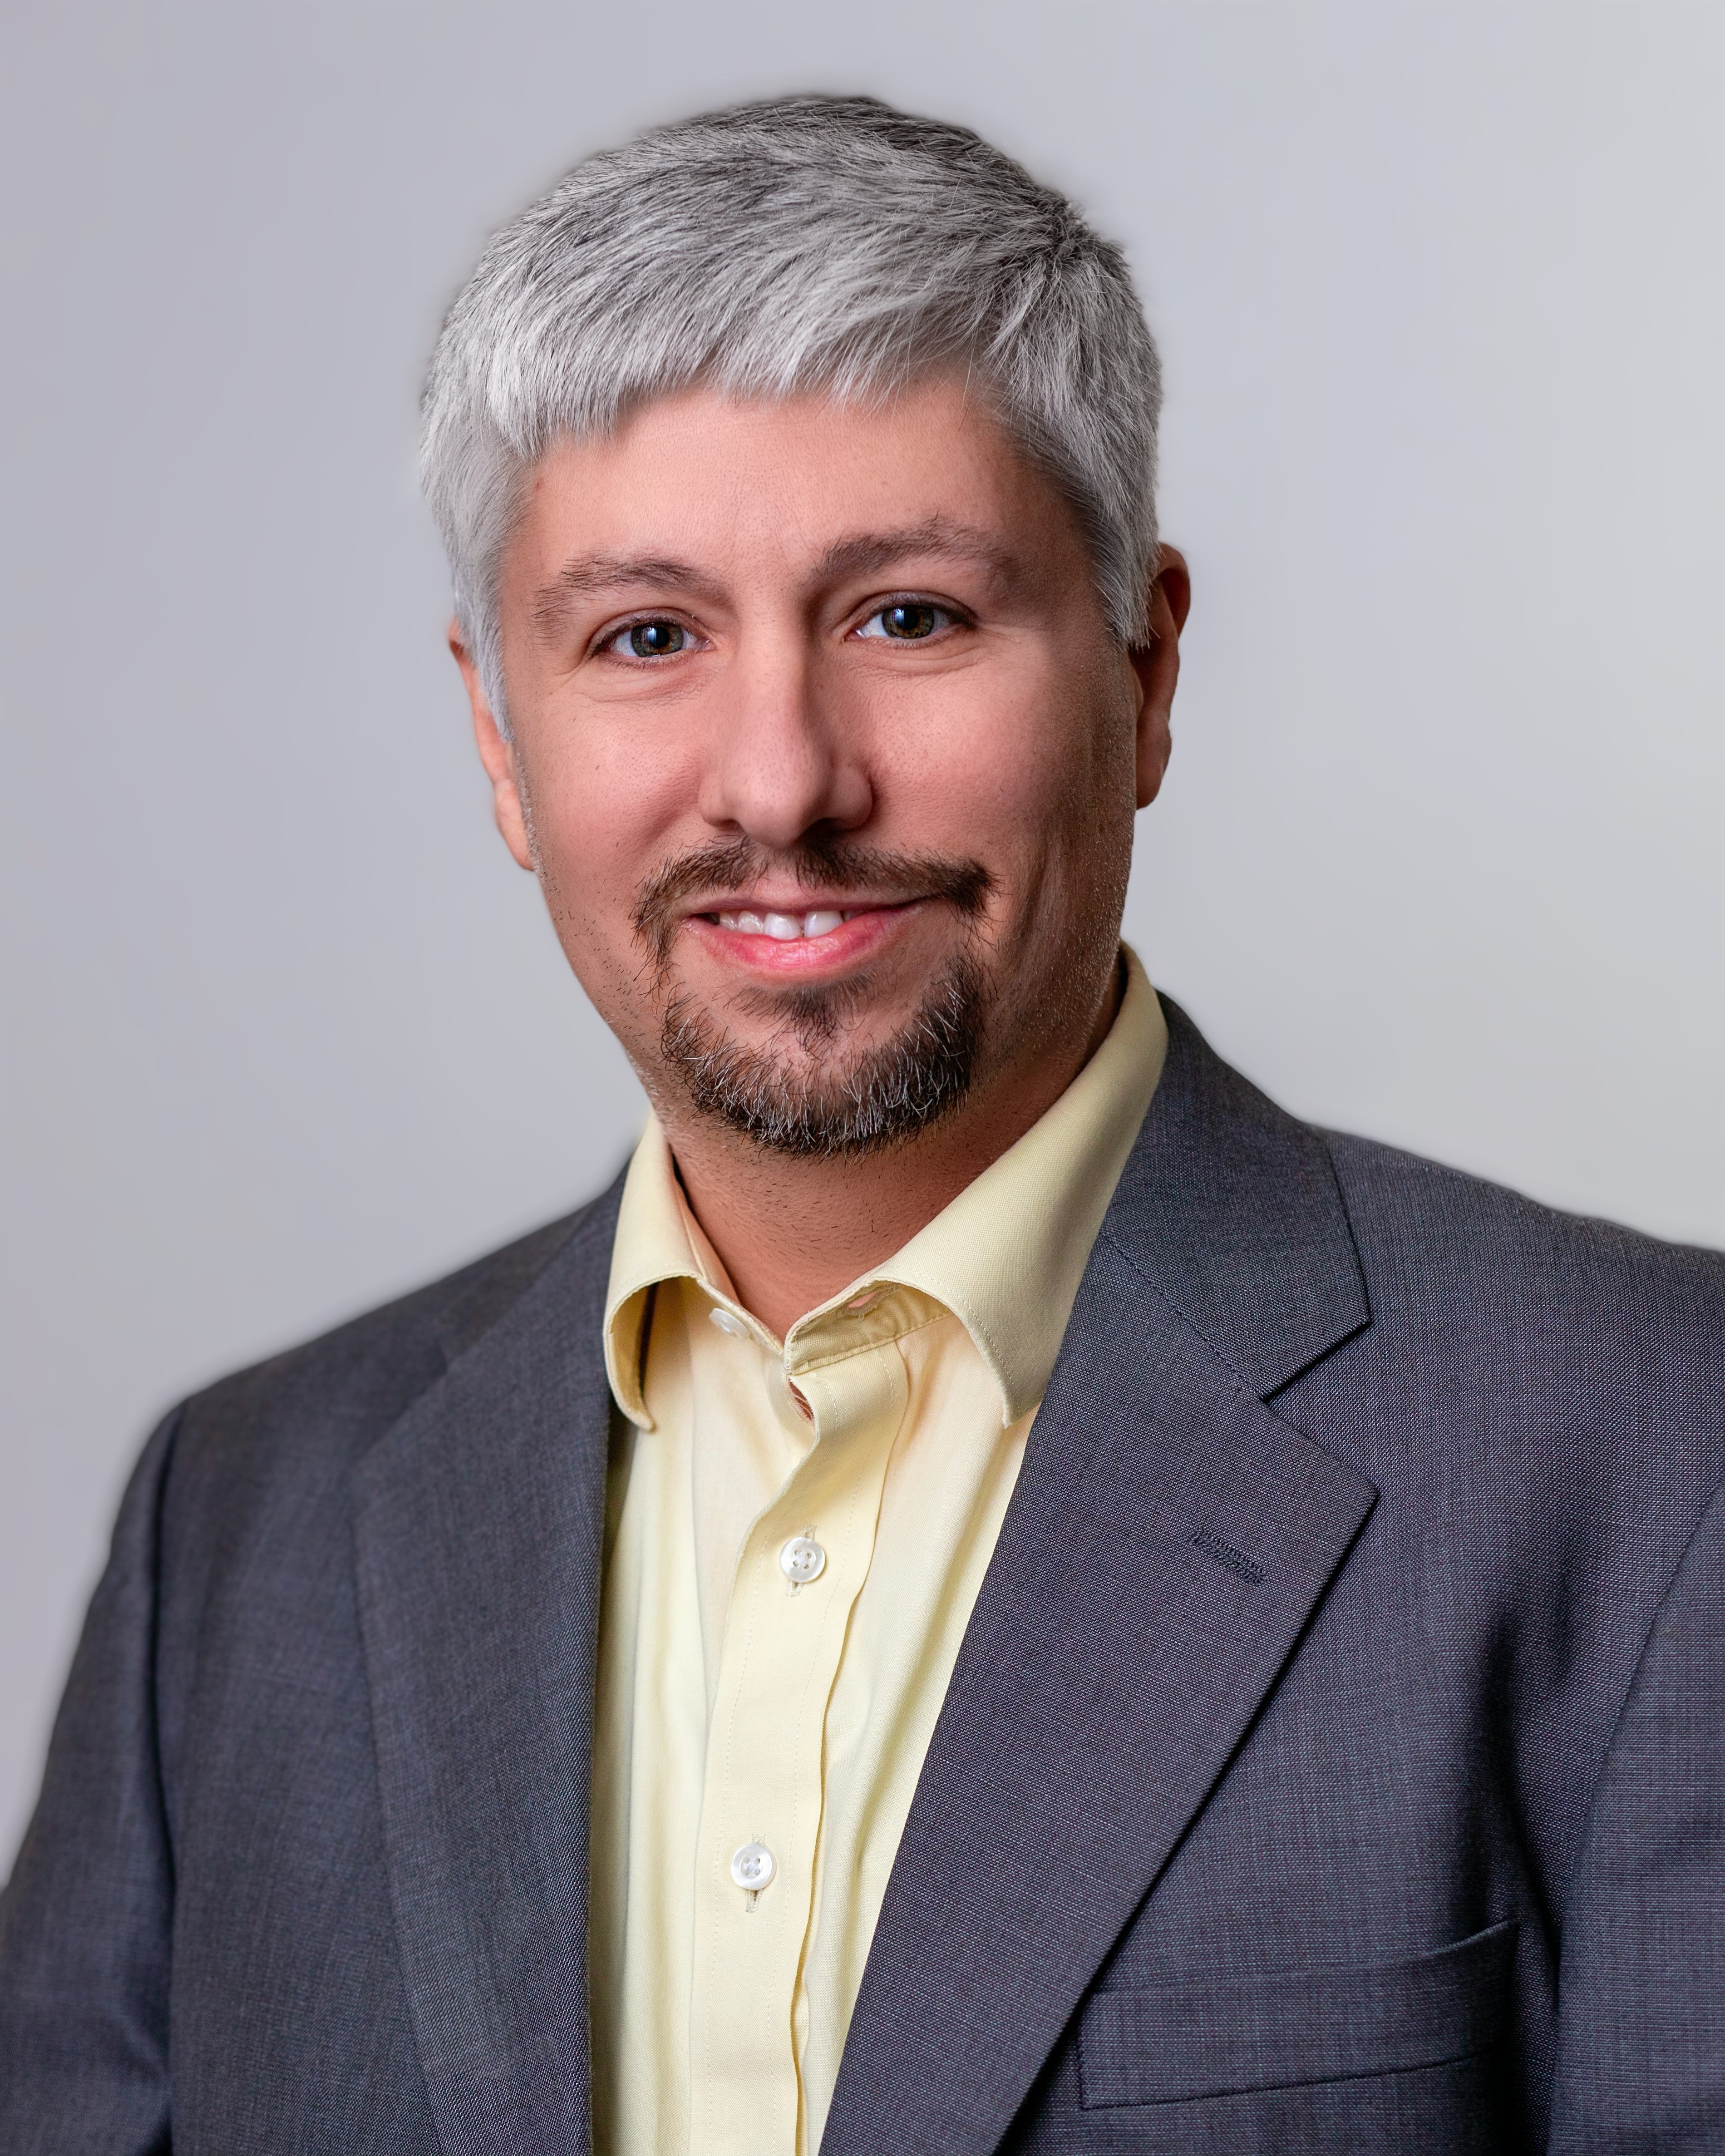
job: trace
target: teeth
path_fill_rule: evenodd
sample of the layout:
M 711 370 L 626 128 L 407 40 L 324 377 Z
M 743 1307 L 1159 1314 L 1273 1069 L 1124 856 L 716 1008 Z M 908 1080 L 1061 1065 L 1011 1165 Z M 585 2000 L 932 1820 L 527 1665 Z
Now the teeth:
M 718 914 L 717 918 L 721 927 L 745 935 L 764 936 L 780 941 L 816 939 L 831 932 L 851 916 L 834 910 L 816 910 L 798 916 L 781 913 L 758 914 L 749 911 Z

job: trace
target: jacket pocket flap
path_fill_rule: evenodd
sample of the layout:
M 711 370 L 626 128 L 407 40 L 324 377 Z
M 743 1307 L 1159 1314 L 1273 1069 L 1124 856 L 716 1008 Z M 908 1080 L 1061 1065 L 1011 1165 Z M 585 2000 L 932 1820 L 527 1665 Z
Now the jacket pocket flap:
M 1099 1992 L 1082 2013 L 1079 2035 L 1081 2101 L 1086 2108 L 1166 2102 L 1388 2073 L 1465 2058 L 1489 2048 L 1502 2030 L 1517 1925 L 1508 1921 L 1442 1949 L 1392 1964 L 1296 1970 L 1236 1980 L 1203 1975 L 1151 1989 Z

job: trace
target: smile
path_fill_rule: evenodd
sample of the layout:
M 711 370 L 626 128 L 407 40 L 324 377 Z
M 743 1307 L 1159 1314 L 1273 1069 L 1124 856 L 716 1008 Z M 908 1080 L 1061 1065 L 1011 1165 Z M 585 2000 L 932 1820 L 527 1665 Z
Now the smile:
M 851 912 L 832 910 L 816 910 L 797 915 L 781 912 L 724 912 L 714 916 L 721 927 L 742 935 L 768 937 L 776 941 L 816 940 L 830 934 L 855 916 Z

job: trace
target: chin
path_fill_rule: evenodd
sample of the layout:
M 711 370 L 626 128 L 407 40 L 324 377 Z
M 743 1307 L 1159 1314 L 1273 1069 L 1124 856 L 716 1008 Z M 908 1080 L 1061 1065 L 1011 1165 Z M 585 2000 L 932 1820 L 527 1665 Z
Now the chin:
M 816 1158 L 855 1155 L 906 1143 L 952 1113 L 970 1091 L 986 1031 L 988 1001 L 980 970 L 967 955 L 927 983 L 919 1002 L 896 1017 L 872 1014 L 866 1029 L 856 1024 L 855 982 L 831 988 L 800 988 L 773 998 L 774 1025 L 736 1033 L 692 997 L 675 998 L 666 1009 L 660 1043 L 660 1063 L 693 1106 L 777 1152 Z

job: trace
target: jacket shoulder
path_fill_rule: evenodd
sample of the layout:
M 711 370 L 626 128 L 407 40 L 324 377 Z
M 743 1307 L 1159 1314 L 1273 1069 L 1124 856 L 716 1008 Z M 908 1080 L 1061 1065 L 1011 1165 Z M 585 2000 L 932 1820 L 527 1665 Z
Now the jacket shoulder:
M 1354 1137 L 1326 1137 L 1367 1286 L 1371 1323 L 1301 1385 L 1299 1409 L 1323 1424 L 1379 1486 L 1443 1487 L 1448 1513 L 1535 1523 L 1552 1543 L 1597 1552 L 1609 1542 L 1659 1548 L 1658 1573 L 1675 1559 L 1725 1473 L 1725 1254 L 1667 1242 L 1604 1221 L 1565 1214 L 1477 1178 Z
M 463 1352 L 491 1328 L 563 1252 L 583 1240 L 593 1242 L 593 1262 L 608 1264 L 620 1179 L 591 1201 L 445 1276 L 254 1364 L 227 1375 L 187 1399 L 177 1412 L 182 1432 L 234 1432 L 311 1419 L 326 1430 L 349 1426 L 357 1440 L 392 1421 Z
M 1484 1318 L 1491 1309 L 1548 1304 L 1589 1325 L 1655 1317 L 1725 1337 L 1725 1252 L 1667 1241 L 1606 1220 L 1565 1212 L 1463 1171 L 1358 1136 L 1322 1132 L 1354 1235 L 1378 1301 L 1446 1303 Z

